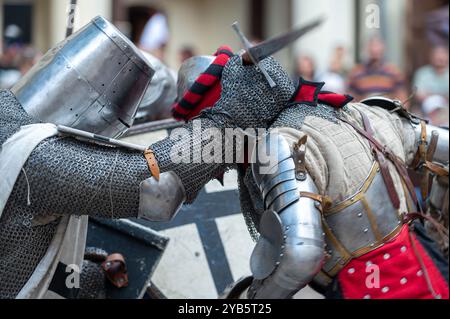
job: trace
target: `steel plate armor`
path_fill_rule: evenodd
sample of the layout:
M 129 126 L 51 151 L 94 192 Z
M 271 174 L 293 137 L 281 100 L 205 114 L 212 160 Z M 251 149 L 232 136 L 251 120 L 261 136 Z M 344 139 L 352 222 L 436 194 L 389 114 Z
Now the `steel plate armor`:
M 143 55 L 150 63 L 155 72 L 154 76 L 140 104 L 136 117 L 136 122 L 142 122 L 158 120 L 170 117 L 171 107 L 175 101 L 176 93 L 177 95 L 176 78 L 174 72 L 158 59 L 146 52 L 142 51 Z
M 117 29 L 105 19 L 99 16 L 95 18 L 87 25 L 53 48 L 13 87 L 12 91 L 28 114 L 40 121 L 63 125 L 106 136 L 117 137 L 132 126 L 137 110 L 153 76 L 154 71 L 140 51 Z

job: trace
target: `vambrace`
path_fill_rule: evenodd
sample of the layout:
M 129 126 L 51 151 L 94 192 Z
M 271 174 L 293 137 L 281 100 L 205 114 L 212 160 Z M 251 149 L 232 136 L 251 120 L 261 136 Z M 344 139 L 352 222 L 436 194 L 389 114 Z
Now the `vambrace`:
M 317 189 L 311 177 L 303 175 L 302 181 L 296 179 L 296 168 L 290 148 L 286 140 L 279 134 L 271 133 L 266 136 L 264 141 L 260 141 L 254 154 L 255 161 L 252 167 L 254 178 L 262 194 L 266 211 L 262 218 L 259 226 L 260 238 L 251 257 L 251 268 L 255 280 L 249 290 L 248 298 L 271 299 L 290 298 L 309 283 L 321 269 L 324 258 L 324 237 L 321 222 L 321 214 L 316 205 L 315 201 L 306 197 L 302 197 L 300 193 L 310 193 L 317 194 Z
M 415 134 L 416 146 L 418 150 L 418 154 L 420 155 L 422 144 L 424 154 L 421 156 L 420 160 L 426 160 L 444 165 L 446 165 L 449 161 L 449 130 L 445 128 L 442 128 L 427 124 L 426 125 L 424 121 L 420 124 L 412 124 Z

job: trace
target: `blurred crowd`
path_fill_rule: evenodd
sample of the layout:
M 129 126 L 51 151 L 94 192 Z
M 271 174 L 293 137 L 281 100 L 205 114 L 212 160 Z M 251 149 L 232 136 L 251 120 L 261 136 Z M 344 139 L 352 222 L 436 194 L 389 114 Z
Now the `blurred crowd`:
M 319 71 L 312 55 L 301 54 L 296 57 L 295 70 L 291 73 L 295 82 L 300 76 L 307 80 L 325 82 L 325 90 L 340 93 L 347 93 L 351 95 L 358 101 L 370 96 L 380 95 L 402 101 L 411 110 L 436 125 L 443 126 L 449 126 L 449 58 L 448 45 L 437 45 L 431 48 L 427 64 L 416 70 L 414 76 L 408 79 L 399 67 L 391 63 L 386 57 L 386 50 L 385 43 L 381 37 L 374 36 L 368 40 L 365 50 L 365 58 L 362 63 L 355 65 L 348 63 L 347 48 L 338 45 L 331 54 L 328 69 Z M 3 49 L 0 56 L 0 89 L 10 88 L 41 58 L 41 53 L 20 41 L 20 29 L 16 26 L 8 26 L 5 30 L 4 36 Z M 155 12 L 146 23 L 139 40 L 136 44 L 141 48 L 164 62 L 165 49 L 169 41 L 170 35 L 167 20 L 164 14 Z M 194 47 L 187 45 L 179 48 L 179 64 L 197 54 Z
M 367 58 L 361 63 L 353 66 L 346 64 L 346 49 L 341 46 L 335 47 L 327 70 L 319 72 L 316 67 L 313 56 L 307 55 L 301 55 L 297 56 L 295 78 L 302 77 L 307 80 L 325 82 L 324 90 L 351 94 L 357 102 L 371 96 L 380 95 L 405 102 L 405 106 L 415 113 L 427 119 L 433 124 L 448 127 L 449 123 L 449 57 L 448 46 L 442 45 L 437 45 L 431 48 L 427 64 L 416 70 L 412 79 L 408 80 L 400 69 L 386 59 L 386 51 L 385 44 L 382 38 L 377 35 L 368 40 L 365 54 Z

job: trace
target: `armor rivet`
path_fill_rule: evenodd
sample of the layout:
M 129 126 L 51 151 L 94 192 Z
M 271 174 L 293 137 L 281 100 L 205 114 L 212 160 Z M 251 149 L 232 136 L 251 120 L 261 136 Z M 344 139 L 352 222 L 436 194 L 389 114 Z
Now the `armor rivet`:
M 364 299 L 371 299 L 371 296 L 370 295 L 366 295 L 365 294 Z
M 382 257 L 386 260 L 388 260 L 390 258 L 390 254 L 386 253 L 388 254 L 386 254 Z
M 364 215 L 362 213 L 358 213 L 358 217 L 362 217 Z
M 406 246 L 402 246 L 401 249 L 402 254 L 403 253 L 406 252 L 407 249 Z
M 350 268 L 348 271 L 349 274 L 351 274 L 355 273 L 355 269 L 354 268 Z
M 423 275 L 422 269 L 421 271 L 420 269 L 417 273 L 417 276 L 420 277 Z
M 280 254 L 280 257 L 283 257 L 284 255 L 285 254 Z
M 387 293 L 389 291 L 389 287 L 385 286 L 387 287 L 383 287 L 382 290 L 383 293 Z
M 280 262 L 276 262 L 276 266 L 280 265 Z
M 368 233 L 369 230 L 366 228 L 365 230 L 364 228 L 364 233 Z
M 403 285 L 407 283 L 407 279 L 406 278 L 402 278 L 400 281 L 401 284 Z

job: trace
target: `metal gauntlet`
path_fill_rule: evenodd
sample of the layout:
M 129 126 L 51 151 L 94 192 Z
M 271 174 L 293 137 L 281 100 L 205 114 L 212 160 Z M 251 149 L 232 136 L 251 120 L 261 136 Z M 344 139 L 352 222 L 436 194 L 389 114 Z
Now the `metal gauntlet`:
M 261 236 L 251 257 L 251 269 L 255 280 L 249 290 L 248 294 L 249 298 L 289 298 L 309 283 L 321 269 L 324 257 L 324 239 L 321 222 L 321 215 L 312 199 L 300 196 L 301 192 L 317 194 L 317 189 L 311 178 L 306 175 L 298 176 L 301 180 L 296 179 L 296 166 L 288 143 L 281 135 L 272 133 L 257 145 L 254 155 L 255 160 L 252 166 L 254 178 L 261 192 L 266 212 L 261 219 L 259 230 Z

